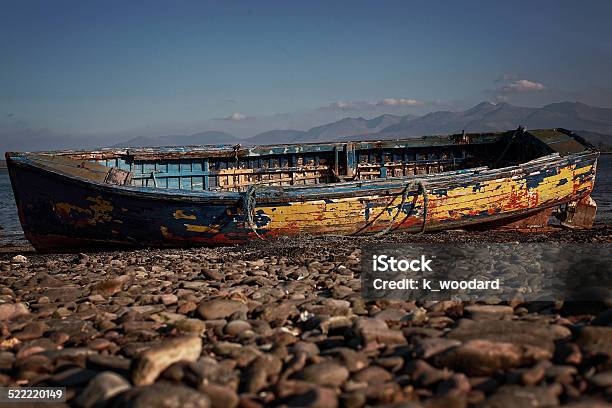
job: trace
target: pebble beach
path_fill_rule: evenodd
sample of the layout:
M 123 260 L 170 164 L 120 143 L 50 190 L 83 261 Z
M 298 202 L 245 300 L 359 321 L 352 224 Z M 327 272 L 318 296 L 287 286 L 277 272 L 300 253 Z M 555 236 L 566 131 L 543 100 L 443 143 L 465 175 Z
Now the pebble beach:
M 589 231 L 558 230 L 547 233 L 484 232 L 451 231 L 413 236 L 392 234 L 379 239 L 329 237 L 256 241 L 241 247 L 169 249 L 42 255 L 17 247 L 0 254 L 0 386 L 66 386 L 68 401 L 44 406 L 111 407 L 258 407 L 270 406 L 351 407 L 375 406 L 396 407 L 608 407 L 612 396 L 612 310 L 606 302 L 578 303 L 548 302 L 421 302 L 394 300 L 363 301 L 360 290 L 360 253 L 370 243 L 451 242 L 612 242 L 612 225 L 602 224 Z

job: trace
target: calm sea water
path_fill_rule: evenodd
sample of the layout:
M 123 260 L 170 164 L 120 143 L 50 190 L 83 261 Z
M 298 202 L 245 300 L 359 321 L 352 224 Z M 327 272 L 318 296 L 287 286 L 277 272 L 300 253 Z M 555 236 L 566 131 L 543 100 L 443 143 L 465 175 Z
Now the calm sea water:
M 18 216 L 13 194 L 8 173 L 6 169 L 0 169 L 0 228 L 0 245 L 15 244 L 23 244 L 27 243 L 22 231 Z
M 595 186 L 592 197 L 596 202 L 598 206 L 597 219 L 599 221 L 612 222 L 612 154 L 608 154 L 604 155 L 601 155 L 598 161 L 598 165 Z
M 7 170 L 0 170 L 0 228 L 0 245 L 22 244 L 27 242 L 23 234 L 18 217 L 10 182 Z M 597 220 L 600 222 L 612 222 L 612 155 L 609 154 L 601 156 L 598 162 L 597 178 L 595 188 L 592 196 L 598 204 L 598 211 Z

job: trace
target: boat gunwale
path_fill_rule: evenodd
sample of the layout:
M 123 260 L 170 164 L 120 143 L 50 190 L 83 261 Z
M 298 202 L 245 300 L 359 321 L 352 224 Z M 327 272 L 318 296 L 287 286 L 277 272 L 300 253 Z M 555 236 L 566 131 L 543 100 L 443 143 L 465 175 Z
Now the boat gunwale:
M 380 179 L 349 181 L 308 185 L 280 186 L 257 186 L 257 203 L 270 203 L 291 202 L 331 198 L 343 198 L 373 195 L 387 195 L 401 192 L 410 181 L 422 181 L 430 191 L 446 186 L 519 176 L 535 170 L 539 171 L 568 162 L 583 159 L 597 159 L 599 151 L 587 148 L 583 151 L 562 156 L 555 152 L 520 164 L 496 169 L 480 167 L 447 172 Z M 6 157 L 9 170 L 14 165 L 27 167 L 61 179 L 67 182 L 76 183 L 83 187 L 107 193 L 125 195 L 145 199 L 195 202 L 208 204 L 225 203 L 235 203 L 244 197 L 244 192 L 228 191 L 196 191 L 108 184 L 81 177 L 66 174 L 51 168 L 36 163 L 25 154 L 6 153 Z
M 157 160 L 160 155 L 168 155 L 163 158 L 178 159 L 173 154 L 179 154 L 183 157 L 188 158 L 224 157 L 228 155 L 235 155 L 242 158 L 281 154 L 300 153 L 313 153 L 330 151 L 350 145 L 354 150 L 364 150 L 386 148 L 415 148 L 460 146 L 469 144 L 473 145 L 493 143 L 514 131 L 501 131 L 499 132 L 492 132 L 440 135 L 429 135 L 420 137 L 376 140 L 329 142 L 321 142 L 263 145 L 220 144 L 216 145 L 198 145 L 180 146 L 101 148 L 92 150 L 70 150 L 27 152 L 8 152 L 12 154 L 28 154 L 65 156 L 78 155 L 89 156 L 93 159 L 100 159 L 124 156 L 129 156 L 138 160 Z M 470 143 L 458 142 L 457 137 L 465 136 L 469 138 Z
M 513 134 L 516 130 L 444 134 L 405 138 L 353 141 L 336 141 L 257 145 L 226 144 L 146 147 L 114 147 L 91 149 L 26 152 L 8 152 L 6 154 L 72 156 L 81 156 L 77 159 L 99 160 L 123 157 L 130 157 L 135 160 L 154 161 L 166 159 L 177 160 L 184 158 L 196 159 L 201 158 L 218 158 L 230 155 L 240 158 L 244 158 L 283 154 L 303 154 L 329 152 L 350 147 L 355 150 L 442 147 L 491 144 L 500 141 L 503 137 Z M 587 149 L 595 149 L 592 145 L 577 133 L 561 128 L 537 128 L 539 129 L 523 130 L 527 133 L 533 133 L 552 130 L 565 138 L 551 142 L 541 142 L 545 144 L 561 143 L 573 139 L 577 141 Z

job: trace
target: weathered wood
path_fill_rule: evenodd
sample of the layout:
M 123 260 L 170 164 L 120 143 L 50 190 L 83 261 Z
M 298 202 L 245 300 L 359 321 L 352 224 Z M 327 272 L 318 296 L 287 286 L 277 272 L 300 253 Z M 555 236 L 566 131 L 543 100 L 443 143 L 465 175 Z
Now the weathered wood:
M 242 243 L 256 236 L 266 237 L 301 234 L 371 234 L 387 230 L 420 231 L 427 212 L 427 230 L 500 225 L 521 220 L 523 227 L 534 226 L 534 213 L 546 214 L 551 209 L 567 203 L 580 202 L 571 224 L 587 226 L 593 210 L 585 200 L 593 189 L 598 152 L 570 133 L 554 131 L 522 132 L 508 149 L 504 142 L 513 132 L 444 138 L 376 142 L 260 147 L 249 149 L 215 150 L 212 155 L 201 157 L 206 151 L 197 148 L 195 153 L 187 149 L 151 149 L 142 151 L 146 160 L 140 161 L 130 152 L 115 157 L 94 152 L 62 152 L 55 154 L 28 154 L 10 153 L 6 156 L 21 221 L 26 236 L 38 250 L 68 250 L 91 246 L 161 246 L 212 245 Z M 122 185 L 117 175 L 132 177 L 137 185 Z M 503 167 L 492 167 L 504 150 Z M 415 186 L 419 181 L 425 188 L 427 196 Z M 245 190 L 249 190 L 249 205 L 245 206 Z M 109 177 L 117 182 L 110 184 L 104 181 Z M 423 140 L 433 142 L 428 146 L 422 144 Z M 88 162 L 88 158 L 106 165 Z
M 593 224 L 594 224 L 597 206 L 596 202 L 589 195 L 579 200 L 568 203 L 561 216 L 561 225 L 574 229 L 587 229 L 592 228 Z

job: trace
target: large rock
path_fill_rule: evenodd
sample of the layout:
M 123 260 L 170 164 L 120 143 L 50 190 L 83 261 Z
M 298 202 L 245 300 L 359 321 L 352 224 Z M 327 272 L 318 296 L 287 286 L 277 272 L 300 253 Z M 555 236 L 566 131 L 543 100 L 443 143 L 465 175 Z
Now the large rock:
M 402 331 L 389 329 L 385 321 L 380 319 L 372 318 L 360 318 L 355 321 L 353 325 L 353 330 L 361 339 L 363 345 L 366 346 L 374 344 L 389 345 L 401 345 L 407 343 Z
M 248 307 L 243 303 L 235 300 L 227 299 L 215 299 L 213 300 L 205 301 L 200 304 L 197 309 L 198 314 L 205 320 L 213 320 L 226 318 L 237 312 L 242 312 L 246 313 L 248 311 Z
M 26 305 L 19 303 L 11 304 L 13 303 L 7 303 L 5 304 L 0 304 L 0 321 L 12 320 L 20 316 L 26 315 L 30 313 Z
M 498 342 L 494 342 L 486 340 L 471 340 L 467 342 L 435 356 L 434 361 L 437 365 L 452 368 L 466 373 L 470 375 L 488 375 L 493 373 L 498 370 L 503 370 L 533 362 L 536 359 L 523 347 L 514 343 Z
M 239 397 L 235 391 L 229 387 L 211 383 L 207 384 L 201 384 L 198 389 L 208 397 L 211 403 L 211 408 L 233 408 L 237 406 L 239 401 Z
M 25 325 L 23 329 L 15 334 L 15 337 L 22 341 L 35 339 L 43 336 L 43 334 L 47 331 L 49 327 L 42 321 L 34 321 Z
M 174 325 L 177 330 L 182 333 L 195 335 L 200 336 L 205 332 L 206 328 L 206 323 L 202 320 L 194 318 L 187 318 L 189 319 L 178 320 Z
M 410 360 L 406 363 L 405 372 L 410 375 L 413 382 L 427 387 L 444 380 L 446 380 L 451 377 L 452 372 L 446 368 L 440 369 L 435 368 L 425 361 L 417 359 L 418 360 Z
M 287 407 L 298 407 L 321 408 L 335 408 L 338 406 L 338 402 L 336 394 L 333 390 L 325 387 L 313 387 L 300 393 L 295 394 L 288 397 L 283 401 Z
M 165 305 L 169 305 L 176 304 L 178 301 L 178 297 L 174 294 L 171 293 L 167 294 L 161 294 L 159 297 L 159 301 Z
M 499 320 L 507 316 L 512 315 L 514 311 L 512 307 L 503 305 L 485 305 L 478 304 L 474 305 L 464 306 L 464 314 L 469 317 L 475 320 Z
M 393 377 L 389 372 L 381 367 L 377 366 L 369 366 L 353 374 L 352 379 L 357 382 L 365 383 L 370 384 L 380 384 L 391 381 Z
M 226 360 L 222 363 L 218 363 L 214 358 L 206 357 L 202 357 L 197 361 L 188 364 L 189 369 L 195 376 L 195 382 L 201 385 L 212 384 L 222 385 L 230 388 L 234 390 L 238 387 L 240 378 L 239 377 L 239 371 L 234 369 L 234 364 L 230 359 Z
M 605 388 L 612 387 L 612 370 L 608 370 L 608 371 L 601 372 L 596 374 L 589 379 L 590 382 L 594 385 L 598 387 Z
M 132 372 L 132 380 L 135 385 L 145 385 L 153 383 L 160 373 L 172 364 L 179 361 L 196 361 L 200 356 L 202 348 L 202 341 L 199 337 L 191 336 L 187 336 L 168 340 L 157 346 L 143 352 L 135 362 Z
M 427 359 L 448 349 L 454 347 L 461 345 L 461 341 L 453 339 L 443 338 L 422 338 L 415 341 L 414 353 L 417 358 Z
M 16 263 L 27 263 L 28 261 L 26 257 L 22 255 L 15 255 L 11 260 L 11 262 Z
M 360 370 L 368 366 L 368 358 L 366 354 L 358 352 L 352 349 L 345 347 L 336 347 L 338 348 L 329 349 L 324 351 L 323 355 L 327 355 L 332 356 L 345 367 L 351 372 L 355 372 Z
M 105 405 L 106 401 L 114 396 L 131 388 L 131 386 L 129 382 L 121 376 L 112 372 L 102 372 L 92 379 L 81 393 L 76 400 L 76 404 L 81 407 L 85 408 L 100 407 Z
M 604 354 L 612 357 L 612 327 L 590 326 L 586 326 L 581 329 L 577 341 L 580 347 L 588 354 Z
M 548 325 L 522 321 L 496 320 L 478 321 L 476 322 L 463 319 L 458 326 L 447 334 L 446 338 L 463 341 L 476 340 L 474 339 L 483 340 L 496 341 L 518 345 L 536 347 L 547 351 L 553 353 L 555 348 L 554 344 L 555 340 L 570 336 L 571 332 L 566 327 L 555 325 Z
M 101 281 L 93 286 L 92 289 L 91 294 L 94 295 L 96 294 L 108 297 L 113 295 L 121 291 L 123 287 L 131 278 L 127 275 L 123 275 L 116 278 Z
M 224 328 L 225 335 L 226 334 L 232 336 L 236 336 L 245 331 L 251 329 L 251 325 L 246 321 L 242 320 L 236 320 L 228 323 Z
M 558 395 L 559 391 L 555 387 L 537 386 L 528 386 L 506 385 L 501 387 L 491 396 L 480 404 L 478 408 L 505 408 L 528 407 L 553 407 L 559 405 Z
M 276 356 L 267 354 L 263 354 L 254 359 L 248 368 L 246 378 L 244 384 L 244 388 L 247 392 L 256 393 L 269 386 L 268 379 L 278 375 L 282 369 L 282 361 Z
M 210 408 L 211 404 L 209 399 L 206 395 L 186 386 L 168 384 L 170 383 L 161 382 L 157 384 L 133 388 L 117 396 L 112 402 L 112 406 L 118 408 Z
M 328 361 L 319 363 L 308 366 L 302 371 L 302 378 L 306 381 L 325 386 L 333 386 L 333 387 L 342 385 L 349 377 L 349 370 L 342 365 L 331 361 Z

